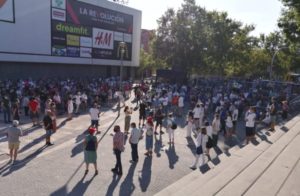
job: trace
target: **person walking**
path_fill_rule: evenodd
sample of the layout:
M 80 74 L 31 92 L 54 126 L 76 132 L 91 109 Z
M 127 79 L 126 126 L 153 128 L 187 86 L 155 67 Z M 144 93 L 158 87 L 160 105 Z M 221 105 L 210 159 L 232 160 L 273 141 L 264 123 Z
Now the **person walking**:
M 275 127 L 277 115 L 277 108 L 275 98 L 272 98 L 270 107 L 270 111 L 271 121 L 270 128 L 269 130 L 273 132 L 275 131 Z
M 51 110 L 47 110 L 46 113 L 46 114 L 43 119 L 44 129 L 45 127 L 46 133 L 46 138 L 45 136 L 46 144 L 44 145 L 51 146 L 54 144 L 52 143 L 51 142 L 51 136 L 53 132 L 53 122 L 51 116 Z
M 124 173 L 122 171 L 121 154 L 124 150 L 124 134 L 121 132 L 119 124 L 114 127 L 115 136 L 114 134 L 113 141 L 113 150 L 116 157 L 116 162 L 115 167 L 110 170 L 120 176 Z
M 91 119 L 91 126 L 96 128 L 97 134 L 100 134 L 99 127 L 99 120 L 100 110 L 99 110 L 97 102 L 95 102 L 94 101 L 93 106 L 94 107 L 90 108 L 89 112 Z
M 97 162 L 97 153 L 98 144 L 96 136 L 94 134 L 96 130 L 96 128 L 92 127 L 90 127 L 88 131 L 90 133 L 85 136 L 84 145 L 84 160 L 86 164 L 86 169 L 84 175 L 88 175 L 87 174 L 89 170 L 89 164 L 93 164 L 95 169 L 95 175 L 98 175 Z
M 13 126 L 6 129 L 6 133 L 8 140 L 9 153 L 10 157 L 10 162 L 15 162 L 17 158 L 19 146 L 20 146 L 20 139 L 19 139 L 22 134 L 22 130 L 18 127 L 19 123 L 19 121 L 15 120 L 13 120 Z
M 125 135 L 128 135 L 130 126 L 131 116 L 132 112 L 132 108 L 129 108 L 129 106 L 125 106 L 124 110 L 125 116 L 125 124 L 124 129 Z
M 196 150 L 195 161 L 193 165 L 190 168 L 194 170 L 198 167 L 198 163 L 201 156 L 202 158 L 202 164 L 199 166 L 202 166 L 205 162 L 205 156 L 203 154 L 206 144 L 208 140 L 206 133 L 206 129 L 207 128 L 203 127 L 197 137 L 196 142 Z
M 288 116 L 288 112 L 289 108 L 288 103 L 285 99 L 285 101 L 282 101 L 282 112 L 281 116 L 283 120 L 286 120 Z
M 233 126 L 232 115 L 230 111 L 227 111 L 226 119 L 225 123 L 226 121 L 226 133 L 225 137 L 231 137 L 233 133 Z
M 20 113 L 19 108 L 19 104 L 16 100 L 12 106 L 12 114 L 13 120 L 21 121 L 20 120 Z
M 131 163 L 135 163 L 138 162 L 139 157 L 138 154 L 138 143 L 140 139 L 141 135 L 141 133 L 140 129 L 137 128 L 135 123 L 133 123 L 135 122 L 131 123 L 131 133 L 129 138 L 129 142 L 131 145 L 131 151 L 132 149 L 131 154 L 132 158 Z
M 145 141 L 146 147 L 146 151 L 145 155 L 148 156 L 152 156 L 153 142 L 153 122 L 152 118 L 148 118 L 147 120 L 146 127 L 146 134 L 145 132 L 146 137 Z
M 207 155 L 209 160 L 211 159 L 210 154 L 210 149 L 214 146 L 213 137 L 213 133 L 212 126 L 208 123 L 210 122 L 205 122 L 205 126 L 207 133 L 208 140 L 206 144 L 206 155 Z

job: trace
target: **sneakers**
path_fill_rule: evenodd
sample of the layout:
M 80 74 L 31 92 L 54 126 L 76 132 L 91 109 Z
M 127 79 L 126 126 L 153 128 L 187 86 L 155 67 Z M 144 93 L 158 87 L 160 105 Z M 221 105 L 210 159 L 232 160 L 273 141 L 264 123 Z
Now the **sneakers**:
M 53 143 L 49 142 L 46 143 L 47 146 L 50 146 L 55 145 Z
M 194 170 L 198 169 L 194 166 L 190 166 L 190 169 Z

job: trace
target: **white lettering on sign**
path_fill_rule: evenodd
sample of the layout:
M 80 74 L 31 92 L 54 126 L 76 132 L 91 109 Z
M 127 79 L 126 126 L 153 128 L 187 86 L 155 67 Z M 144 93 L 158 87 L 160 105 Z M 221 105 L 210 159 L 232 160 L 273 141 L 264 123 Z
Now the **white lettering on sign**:
M 112 31 L 102 30 L 104 29 L 93 28 L 93 46 L 94 48 L 109 49 L 113 49 L 114 37 L 114 33 Z

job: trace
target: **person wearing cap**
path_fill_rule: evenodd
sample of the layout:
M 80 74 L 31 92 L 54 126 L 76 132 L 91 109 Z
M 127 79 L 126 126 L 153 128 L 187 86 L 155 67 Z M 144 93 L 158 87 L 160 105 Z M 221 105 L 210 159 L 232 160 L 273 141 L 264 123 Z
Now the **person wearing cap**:
M 18 127 L 19 123 L 19 121 L 15 120 L 13 120 L 13 126 L 6 129 L 7 139 L 8 137 L 8 143 L 10 158 L 10 162 L 13 161 L 15 161 L 17 157 L 18 151 L 20 144 L 20 140 L 19 138 L 22 134 L 22 130 Z
M 86 164 L 85 176 L 88 173 L 89 169 L 89 165 L 90 163 L 94 165 L 95 171 L 95 175 L 98 175 L 97 162 L 97 153 L 96 153 L 98 146 L 97 137 L 94 135 L 96 131 L 96 128 L 94 127 L 90 127 L 88 130 L 89 135 L 88 133 L 85 137 L 85 139 L 83 143 L 84 145 L 84 160 Z
M 51 136 L 53 132 L 53 122 L 51 116 L 51 110 L 47 110 L 46 113 L 46 114 L 43 119 L 44 129 L 45 127 L 46 133 L 46 138 L 45 136 L 46 144 L 47 146 L 51 146 L 54 144 L 52 143 L 51 142 Z

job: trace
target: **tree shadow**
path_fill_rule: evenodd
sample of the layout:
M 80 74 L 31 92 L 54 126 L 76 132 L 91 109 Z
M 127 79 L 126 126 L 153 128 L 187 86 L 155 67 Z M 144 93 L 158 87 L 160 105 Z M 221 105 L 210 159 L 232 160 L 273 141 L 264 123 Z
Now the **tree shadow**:
M 168 149 L 165 151 L 168 157 L 169 163 L 169 167 L 170 169 L 174 169 L 174 166 L 179 159 L 178 155 L 177 155 L 175 150 L 175 146 L 170 144 Z
M 121 177 L 115 174 L 114 174 L 112 178 L 112 181 L 109 186 L 105 195 L 108 196 L 112 196 L 115 194 L 113 194 L 115 189 L 119 182 L 121 178 Z
M 151 181 L 151 177 L 152 171 L 151 172 L 152 163 L 152 157 L 145 157 L 142 170 L 141 172 L 141 176 L 139 178 L 139 182 L 142 192 L 146 192 L 149 185 Z
M 136 165 L 134 162 L 132 165 L 131 163 L 130 169 L 129 167 L 128 173 L 126 177 L 122 183 L 120 187 L 120 191 L 119 195 L 121 196 L 126 195 L 132 195 L 132 194 L 134 191 L 136 187 L 135 186 L 133 182 L 134 170 L 135 172 Z
M 2 174 L 2 176 L 6 176 L 24 167 L 28 163 L 35 158 L 41 153 L 42 153 L 43 150 L 47 148 L 46 144 L 45 146 L 43 146 L 38 149 L 34 152 L 23 159 L 22 160 L 18 160 L 12 165 L 11 166 L 6 168 L 1 171 L 0 170 L 0 174 Z
M 95 177 L 95 175 L 93 175 L 93 177 L 91 179 L 84 182 L 83 182 L 85 178 L 85 174 L 81 179 L 67 195 L 71 196 L 76 195 L 84 195 L 84 194 L 86 191 L 88 187 Z

